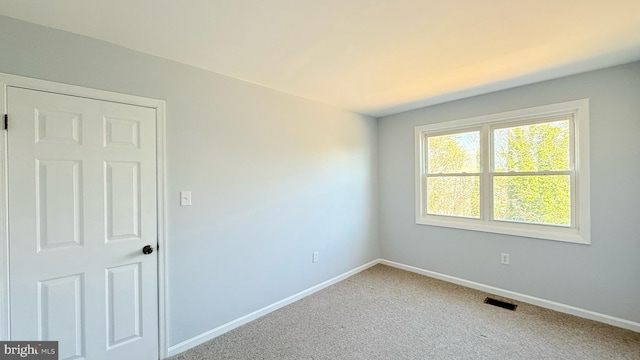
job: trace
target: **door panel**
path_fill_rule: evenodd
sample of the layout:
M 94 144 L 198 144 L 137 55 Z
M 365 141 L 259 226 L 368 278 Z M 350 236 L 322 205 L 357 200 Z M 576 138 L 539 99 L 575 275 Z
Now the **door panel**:
M 36 233 L 39 251 L 71 246 L 78 246 L 83 243 L 82 222 L 82 202 L 80 161 L 75 160 L 69 161 L 43 160 L 36 159 L 36 205 Z
M 140 164 L 136 162 L 105 162 L 106 169 L 105 184 L 106 189 L 105 196 L 105 202 L 107 205 L 107 241 L 113 241 L 140 238 L 140 195 L 141 190 L 140 177 Z
M 137 339 L 141 337 L 142 307 L 140 289 L 141 280 L 140 277 L 140 263 L 138 263 L 112 268 L 107 270 L 108 277 L 107 294 L 109 300 L 107 317 L 109 332 L 109 347 L 115 347 Z
M 79 144 L 81 140 L 81 114 L 42 110 L 34 108 L 36 119 L 36 130 L 35 139 L 36 143 L 41 142 L 53 142 L 75 144 Z
M 128 147 L 139 148 L 139 142 L 140 122 L 135 119 L 104 118 L 105 134 L 105 146 L 112 147 Z
M 38 336 L 42 339 L 55 339 L 61 343 L 67 344 L 64 348 L 60 348 L 59 358 L 63 359 L 82 358 L 84 351 L 84 328 L 83 315 L 84 311 L 83 290 L 83 277 L 80 273 L 56 279 L 38 282 Z
M 155 110 L 143 107 L 18 88 L 9 87 L 7 91 L 8 109 L 11 125 L 7 138 L 8 178 L 11 332 L 13 340 L 59 340 L 60 359 L 158 359 L 157 251 L 145 256 L 141 250 L 146 244 L 155 247 L 157 240 Z

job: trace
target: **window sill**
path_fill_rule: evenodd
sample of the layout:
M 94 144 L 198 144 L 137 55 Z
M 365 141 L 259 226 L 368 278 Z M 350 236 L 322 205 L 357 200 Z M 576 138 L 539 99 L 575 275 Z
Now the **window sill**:
M 587 245 L 591 244 L 588 234 L 575 229 L 562 228 L 550 226 L 522 224 L 515 223 L 489 222 L 481 220 L 458 218 L 449 219 L 444 217 L 436 216 L 424 216 L 416 219 L 416 224 L 452 228 L 466 230 L 485 232 L 540 239 L 558 241 Z

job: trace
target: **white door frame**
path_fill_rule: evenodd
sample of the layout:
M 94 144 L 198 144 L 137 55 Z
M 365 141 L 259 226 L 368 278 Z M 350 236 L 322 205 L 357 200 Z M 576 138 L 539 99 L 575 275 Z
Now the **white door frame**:
M 167 280 L 166 212 L 165 201 L 166 197 L 165 130 L 165 101 L 93 89 L 1 73 L 0 74 L 0 129 L 4 129 L 4 116 L 7 112 L 7 87 L 16 87 L 94 99 L 129 104 L 156 109 L 156 127 L 157 199 L 158 267 L 158 311 L 159 337 L 158 342 L 160 359 L 166 358 L 168 345 Z M 10 339 L 9 264 L 8 212 L 7 163 L 7 139 L 8 131 L 0 131 L 0 196 L 0 340 L 6 340 Z M 9 119 L 9 131 L 11 127 L 11 119 Z

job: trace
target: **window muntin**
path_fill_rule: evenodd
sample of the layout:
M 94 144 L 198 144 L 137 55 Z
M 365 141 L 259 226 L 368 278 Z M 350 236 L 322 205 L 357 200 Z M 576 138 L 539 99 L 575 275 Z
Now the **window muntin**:
M 589 192 L 588 99 L 472 118 L 416 127 L 416 223 L 421 224 L 451 227 L 589 244 Z M 448 161 L 447 166 L 441 165 L 444 160 Z

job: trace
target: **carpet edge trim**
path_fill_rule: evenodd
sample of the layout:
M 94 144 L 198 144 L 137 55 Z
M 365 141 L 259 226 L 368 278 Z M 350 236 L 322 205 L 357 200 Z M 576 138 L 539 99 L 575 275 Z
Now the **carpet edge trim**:
M 640 332 L 640 323 L 596 312 L 565 304 L 516 292 L 495 287 L 448 275 L 416 267 L 384 259 L 380 259 L 379 263 L 385 265 L 441 280 L 477 290 L 492 294 L 509 298 L 563 313 L 591 320 L 622 328 L 636 332 Z
M 371 261 L 346 272 L 279 301 L 260 309 L 236 319 L 196 336 L 169 347 L 167 351 L 167 358 L 174 356 L 223 334 L 236 328 L 259 318 L 283 307 L 343 280 L 376 265 L 380 263 L 380 259 L 376 259 Z

